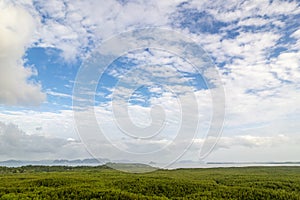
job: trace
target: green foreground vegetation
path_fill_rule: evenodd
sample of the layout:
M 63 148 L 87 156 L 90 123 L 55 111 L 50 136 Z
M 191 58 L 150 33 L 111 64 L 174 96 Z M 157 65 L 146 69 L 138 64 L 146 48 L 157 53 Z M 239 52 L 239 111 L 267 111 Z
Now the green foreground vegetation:
M 0 199 L 287 199 L 291 200 L 295 199 L 300 200 L 300 167 L 257 167 L 235 168 L 193 169 L 159 170 L 150 173 L 136 174 L 122 172 L 111 169 L 106 166 L 93 167 L 39 166 L 27 166 L 15 168 L 0 167 Z

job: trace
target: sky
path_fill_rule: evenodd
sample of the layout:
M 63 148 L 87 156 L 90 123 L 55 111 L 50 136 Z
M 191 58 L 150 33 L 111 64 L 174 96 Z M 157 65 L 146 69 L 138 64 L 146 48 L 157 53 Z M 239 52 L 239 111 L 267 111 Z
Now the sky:
M 220 0 L 215 1 L 179 0 L 171 1 L 119 0 L 101 1 L 57 0 L 49 1 L 27 0 L 0 0 L 0 160 L 18 159 L 23 160 L 103 158 L 122 161 L 153 162 L 169 164 L 177 160 L 235 162 L 300 161 L 300 5 L 299 1 L 253 0 L 246 1 Z

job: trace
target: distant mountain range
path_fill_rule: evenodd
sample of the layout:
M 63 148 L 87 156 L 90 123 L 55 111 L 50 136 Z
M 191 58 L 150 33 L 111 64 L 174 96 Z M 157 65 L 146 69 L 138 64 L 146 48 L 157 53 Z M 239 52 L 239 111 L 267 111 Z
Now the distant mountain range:
M 0 166 L 16 167 L 20 166 L 31 165 L 68 165 L 72 166 L 85 165 L 92 165 L 90 166 L 97 165 L 102 165 L 107 163 L 111 161 L 107 159 L 101 159 L 89 158 L 87 159 L 81 159 L 69 160 L 65 159 L 49 160 L 40 160 L 36 161 L 22 160 L 12 160 L 0 161 Z

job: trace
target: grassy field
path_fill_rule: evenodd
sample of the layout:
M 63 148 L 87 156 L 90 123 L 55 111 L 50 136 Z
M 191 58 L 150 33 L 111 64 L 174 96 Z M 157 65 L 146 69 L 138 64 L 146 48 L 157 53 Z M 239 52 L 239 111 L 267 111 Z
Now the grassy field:
M 235 168 L 193 169 L 161 170 L 149 173 L 139 174 L 134 174 L 126 173 L 114 170 L 106 166 L 92 167 L 88 167 L 26 166 L 27 167 L 12 168 L 0 167 L 0 199 L 254 199 L 286 199 L 291 200 L 295 199 L 300 200 L 300 167 L 257 167 Z

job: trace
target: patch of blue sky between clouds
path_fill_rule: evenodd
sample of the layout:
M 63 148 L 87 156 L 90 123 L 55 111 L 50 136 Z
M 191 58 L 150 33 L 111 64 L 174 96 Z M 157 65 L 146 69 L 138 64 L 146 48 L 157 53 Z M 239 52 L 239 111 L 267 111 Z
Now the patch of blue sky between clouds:
M 120 57 L 109 66 L 102 75 L 99 80 L 95 98 L 95 101 L 100 104 L 110 102 L 114 88 L 119 81 L 130 74 L 130 71 L 136 70 L 133 79 L 128 81 L 137 81 L 136 84 L 139 84 L 129 100 L 130 105 L 138 105 L 146 107 L 151 106 L 151 98 L 160 98 L 166 90 L 161 86 L 168 85 L 171 87 L 175 86 L 189 87 L 193 88 L 194 91 L 207 90 L 208 88 L 205 81 L 202 76 L 202 75 L 193 70 L 194 67 L 183 59 L 169 53 L 147 48 L 148 49 L 139 50 L 134 52 L 130 52 L 126 55 Z M 177 64 L 180 59 L 180 66 Z M 138 76 L 141 80 L 136 80 Z M 185 69 L 191 68 L 190 71 Z M 130 82 L 127 87 L 132 83 Z M 172 73 L 176 71 L 178 73 Z
M 281 38 L 278 41 L 276 47 L 273 48 L 269 55 L 268 59 L 275 58 L 279 56 L 282 53 L 288 50 L 293 50 L 292 45 L 296 43 L 297 41 L 297 39 L 292 36 L 294 32 L 298 30 L 300 25 L 300 21 L 299 20 L 300 16 L 299 14 L 297 15 L 293 15 L 287 16 L 283 15 L 278 18 L 283 22 L 284 22 L 285 26 L 282 28 L 275 30 L 281 34 Z
M 72 95 L 73 83 L 75 79 L 76 75 L 76 70 L 80 67 L 81 61 L 74 62 L 70 63 L 66 62 L 61 56 L 61 50 L 53 48 L 48 48 L 34 47 L 27 49 L 24 59 L 26 59 L 25 66 L 31 66 L 35 68 L 38 72 L 37 76 L 31 77 L 35 82 L 41 82 L 43 87 L 42 89 L 47 95 L 47 102 L 44 102 L 41 106 L 35 109 L 40 109 L 50 111 L 56 111 L 62 109 L 71 109 L 72 101 Z
M 200 11 L 196 9 L 192 8 L 186 8 L 179 6 L 178 8 L 178 12 L 175 16 L 175 21 L 179 19 L 181 20 L 174 23 L 174 27 L 179 27 L 183 29 L 187 28 L 191 33 L 207 33 L 214 34 L 219 33 L 221 32 L 221 28 L 225 27 L 229 24 L 216 20 L 214 16 L 205 11 Z

